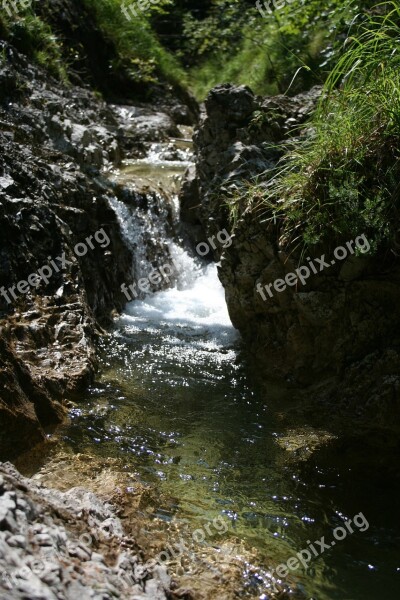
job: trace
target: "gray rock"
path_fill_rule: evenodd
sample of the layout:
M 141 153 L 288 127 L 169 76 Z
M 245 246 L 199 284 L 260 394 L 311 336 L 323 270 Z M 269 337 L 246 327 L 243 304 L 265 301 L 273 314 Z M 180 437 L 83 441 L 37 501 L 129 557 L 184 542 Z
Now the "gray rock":
M 170 588 L 170 579 L 164 567 L 160 565 L 148 566 L 139 573 L 138 566 L 138 549 L 133 541 L 125 536 L 120 522 L 109 505 L 105 504 L 91 492 L 76 488 L 65 493 L 46 488 L 35 482 L 24 478 L 9 464 L 0 464 L 0 505 L 4 522 L 12 521 L 15 525 L 16 533 L 12 535 L 2 529 L 0 533 L 0 600 L 76 600 L 77 595 L 80 599 L 101 600 L 117 598 L 124 600 L 139 598 L 146 600 L 166 600 L 166 594 Z M 19 518 L 16 505 L 23 503 L 29 507 L 27 519 Z M 96 552 L 79 540 L 86 533 L 86 539 L 96 540 Z M 112 564 L 105 557 L 111 552 L 114 557 Z M 128 542 L 131 549 L 121 549 L 124 542 Z
M 196 167 L 188 172 L 181 194 L 181 217 L 194 244 L 224 229 L 234 233 L 231 247 L 216 251 L 216 258 L 221 261 L 219 276 L 223 285 L 232 322 L 240 331 L 265 379 L 278 379 L 300 388 L 310 386 L 307 396 L 319 406 L 336 406 L 338 415 L 346 413 L 337 426 L 341 434 L 345 427 L 351 436 L 356 429 L 355 420 L 363 426 L 378 427 L 398 440 L 399 421 L 394 418 L 390 400 L 398 404 L 400 310 L 399 264 L 396 257 L 385 272 L 380 261 L 356 255 L 309 277 L 305 285 L 298 284 L 262 298 L 258 287 L 272 284 L 308 261 L 295 246 L 287 249 L 277 224 L 263 219 L 260 210 L 238 201 L 238 217 L 233 225 L 227 204 L 236 190 L 246 192 L 246 183 L 257 177 L 261 195 L 275 173 L 274 168 L 282 156 L 284 147 L 298 136 L 312 135 L 312 129 L 305 123 L 321 93 L 318 87 L 292 98 L 285 96 L 258 98 L 248 88 L 223 84 L 212 89 L 205 102 L 206 110 L 194 135 Z M 312 258 L 332 257 L 333 248 L 317 248 Z

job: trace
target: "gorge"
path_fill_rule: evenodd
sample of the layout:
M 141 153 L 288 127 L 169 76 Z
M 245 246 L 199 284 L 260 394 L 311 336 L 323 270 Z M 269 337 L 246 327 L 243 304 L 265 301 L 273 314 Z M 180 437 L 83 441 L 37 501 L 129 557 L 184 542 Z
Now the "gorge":
M 326 92 L 323 85 L 311 85 L 295 94 L 260 95 L 239 82 L 217 84 L 199 104 L 182 84 L 148 74 L 140 59 L 114 64 L 119 52 L 87 7 L 69 0 L 54 0 L 37 12 L 76 55 L 67 81 L 63 81 L 27 51 L 23 33 L 0 36 L 0 289 L 0 435 L 0 600 L 73 598 L 170 599 L 290 598 L 328 600 L 394 598 L 398 596 L 400 526 L 396 506 L 399 483 L 399 265 L 396 233 L 390 246 L 378 240 L 374 223 L 350 236 L 341 220 L 307 247 L 299 242 L 313 219 L 312 210 L 290 230 L 291 213 L 280 214 L 287 190 L 273 188 L 291 149 L 316 138 L 314 117 Z M 293 272 L 310 257 L 333 256 L 334 248 L 364 234 L 371 243 L 366 253 L 352 252 L 340 262 L 277 294 L 261 297 L 257 290 Z M 316 204 L 321 208 L 329 176 L 306 168 Z M 380 159 L 398 181 L 397 147 L 390 137 Z M 397 217 L 398 186 L 387 179 L 393 228 Z M 379 195 L 369 155 L 363 180 Z M 341 201 L 356 202 L 339 169 Z M 145 71 L 139 83 L 132 75 L 132 64 Z M 346 226 L 360 226 L 345 216 Z

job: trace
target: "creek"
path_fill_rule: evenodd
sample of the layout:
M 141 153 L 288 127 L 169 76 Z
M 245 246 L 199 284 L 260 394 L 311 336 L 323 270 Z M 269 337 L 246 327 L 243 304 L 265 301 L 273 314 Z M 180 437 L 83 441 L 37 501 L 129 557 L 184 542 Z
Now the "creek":
M 392 488 L 382 487 L 377 471 L 366 477 L 342 456 L 340 462 L 324 457 L 307 465 L 308 458 L 330 437 L 323 429 L 316 430 L 297 421 L 299 399 L 294 391 L 273 383 L 261 385 L 239 336 L 230 321 L 216 265 L 202 263 L 167 232 L 165 214 L 161 209 L 158 224 L 147 223 L 147 234 L 162 236 L 165 245 L 180 268 L 178 277 L 169 289 L 160 290 L 127 304 L 124 313 L 116 320 L 114 331 L 102 341 L 100 349 L 101 370 L 97 381 L 72 411 L 70 421 L 61 432 L 64 444 L 79 452 L 117 458 L 137 473 L 141 481 L 155 487 L 159 493 L 159 505 L 153 515 L 167 524 L 183 522 L 193 531 L 220 515 L 229 522 L 228 530 L 216 540 L 205 539 L 205 545 L 238 538 L 253 552 L 252 564 L 243 568 L 243 587 L 238 597 L 268 598 L 268 571 L 322 537 L 330 543 L 334 528 L 362 511 L 370 526 L 363 532 L 357 529 L 313 560 L 308 569 L 300 568 L 289 573 L 288 582 L 309 598 L 321 600 L 360 600 L 397 597 L 400 576 L 398 519 Z M 164 145 L 153 145 L 145 159 L 131 161 L 110 176 L 128 186 L 141 179 L 161 192 L 167 188 L 171 211 L 178 216 L 176 186 L 191 157 L 184 147 L 166 161 Z M 145 277 L 151 267 L 145 250 L 146 241 L 134 211 L 116 200 L 113 206 L 118 215 L 127 240 L 136 250 L 135 273 Z

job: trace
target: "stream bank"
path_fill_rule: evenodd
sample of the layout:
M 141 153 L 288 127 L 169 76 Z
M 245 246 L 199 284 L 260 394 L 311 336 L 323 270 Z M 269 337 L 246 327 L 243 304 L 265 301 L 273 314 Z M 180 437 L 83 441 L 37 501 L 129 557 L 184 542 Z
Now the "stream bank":
M 181 135 L 172 116 L 151 106 L 144 107 L 107 105 L 88 89 L 62 86 L 6 42 L 2 42 L 1 88 L 0 223 L 2 233 L 0 245 L 0 320 L 2 353 L 0 375 L 2 394 L 0 405 L 0 458 L 9 459 L 45 438 L 45 429 L 65 418 L 65 401 L 85 389 L 92 379 L 97 365 L 94 344 L 103 327 L 111 324 L 114 311 L 120 312 L 126 300 L 120 286 L 133 280 L 132 253 L 125 243 L 111 202 L 118 197 L 137 206 L 147 214 L 147 195 L 108 183 L 101 174 L 108 166 L 118 165 L 127 152 L 140 154 L 144 139 L 168 139 L 170 134 Z M 143 232 L 143 245 L 151 246 L 155 261 L 164 259 L 163 242 L 157 237 Z M 28 277 L 60 257 L 65 268 L 51 267 L 52 275 L 28 285 Z M 95 243 L 84 253 L 78 245 L 101 231 L 106 243 Z M 174 114 L 187 114 L 177 100 L 174 105 Z
M 130 284 L 139 273 L 141 252 L 156 265 L 170 257 L 161 235 L 146 226 L 153 213 L 158 220 L 162 200 L 158 191 L 128 189 L 107 179 L 106 172 L 127 156 L 143 156 L 143 143 L 149 140 L 168 140 L 170 135 L 180 136 L 179 121 L 190 122 L 190 109 L 170 97 L 169 114 L 151 105 L 108 105 L 88 88 L 61 85 L 6 42 L 1 42 L 0 93 L 0 290 L 0 460 L 13 460 L 36 445 L 39 454 L 46 454 L 47 443 L 56 425 L 66 420 L 68 408 L 92 382 L 99 363 L 95 345 L 127 302 L 120 285 Z M 98 497 L 82 489 L 64 494 L 24 479 L 7 463 L 1 466 L 0 498 L 1 564 L 0 598 L 75 598 L 77 594 L 84 598 L 171 598 L 170 578 L 161 566 L 144 567 L 147 557 L 132 537 L 128 538 L 116 514 L 115 490 L 124 483 L 124 476 L 115 464 L 97 463 L 90 457 L 90 475 L 70 482 L 69 488 L 90 483 L 94 469 L 115 471 L 113 476 L 102 478 Z M 131 206 L 142 225 L 141 247 L 136 250 L 127 243 L 113 206 L 123 201 L 127 207 Z M 165 215 L 167 229 L 173 218 L 171 206 Z M 87 534 L 96 540 L 95 548 L 87 548 Z
M 264 380 L 276 379 L 304 392 L 305 422 L 327 425 L 334 434 L 372 449 L 376 443 L 377 456 L 398 447 L 400 415 L 400 361 L 399 262 L 397 256 L 384 254 L 374 257 L 350 256 L 342 262 L 310 277 L 304 285 L 286 286 L 284 291 L 267 294 L 265 286 L 285 277 L 307 262 L 297 241 L 288 247 L 278 223 L 266 219 L 267 207 L 260 202 L 263 190 L 267 190 L 278 168 L 284 168 L 281 160 L 285 150 L 297 136 L 313 136 L 313 131 L 305 125 L 315 107 L 321 92 L 319 87 L 293 97 L 281 96 L 262 98 L 255 96 L 248 87 L 222 84 L 209 91 L 200 123 L 194 136 L 196 167 L 188 175 L 181 194 L 182 218 L 194 241 L 225 228 L 232 234 L 232 244 L 222 253 L 219 276 L 224 287 L 230 318 L 244 339 L 255 363 L 255 369 Z M 247 184 L 256 178 L 260 181 L 259 198 L 250 199 L 246 194 Z M 313 249 L 312 257 L 331 257 L 335 246 L 321 245 Z
M 145 211 L 134 204 L 115 199 L 112 203 L 125 240 L 134 255 L 133 264 L 136 277 L 146 278 L 157 260 L 151 241 L 161 234 L 166 255 L 177 267 L 174 279 L 168 286 L 156 284 L 151 294 L 145 293 L 126 305 L 109 335 L 103 337 L 99 349 L 100 370 L 95 382 L 70 410 L 70 419 L 52 438 L 47 457 L 42 449 L 35 464 L 18 460 L 17 467 L 48 487 L 67 490 L 77 476 L 83 486 L 110 494 L 123 519 L 124 525 L 145 550 L 167 565 L 174 594 L 201 599 L 285 597 L 362 600 L 379 597 L 383 589 L 396 596 L 398 525 L 395 508 L 398 488 L 396 453 L 391 449 L 376 462 L 373 440 L 361 449 L 333 427 L 329 415 L 313 414 L 313 405 L 301 388 L 264 379 L 251 364 L 252 358 L 229 319 L 223 289 L 217 277 L 217 265 L 204 263 L 182 246 L 179 235 L 178 208 L 174 196 L 177 172 L 176 156 L 181 156 L 181 174 L 191 154 L 176 154 L 168 142 L 155 145 L 149 141 L 147 156 L 128 160 L 108 174 L 116 186 L 123 182 L 127 192 L 144 193 L 143 186 L 151 183 Z M 272 572 L 314 540 L 331 540 L 333 531 L 360 513 L 368 520 L 368 530 L 357 531 L 313 560 L 308 568 L 301 567 L 278 579 Z M 119 490 L 107 487 L 110 468 Z M 211 528 L 216 519 L 222 519 L 225 528 L 217 532 Z M 369 479 L 365 479 L 365 464 L 369 464 Z M 179 544 L 185 551 L 173 551 Z M 146 230 L 150 244 L 142 236 Z
M 53 600 L 57 598 L 72 599 L 78 596 L 85 599 L 105 599 L 113 598 L 145 600 L 166 600 L 169 596 L 170 578 L 163 566 L 155 564 L 144 566 L 144 555 L 134 539 L 126 533 L 113 507 L 86 488 L 73 486 L 64 492 L 49 488 L 21 476 L 10 463 L 0 465 L 0 599 L 5 600 L 18 600 L 24 598 Z M 102 496 L 116 489 L 117 482 L 110 472 L 105 471 L 115 466 L 110 463 L 98 465 L 105 474 L 102 479 Z M 123 481 L 120 475 L 118 484 Z

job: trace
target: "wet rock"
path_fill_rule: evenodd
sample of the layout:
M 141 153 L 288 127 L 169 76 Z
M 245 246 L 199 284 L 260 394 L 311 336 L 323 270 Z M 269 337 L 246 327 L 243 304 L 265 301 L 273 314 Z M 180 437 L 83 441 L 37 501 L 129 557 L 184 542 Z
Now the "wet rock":
M 65 398 L 86 387 L 92 379 L 96 366 L 94 344 L 99 324 L 110 323 L 114 309 L 120 310 L 125 302 L 119 286 L 130 279 L 131 253 L 123 241 L 117 219 L 109 204 L 113 194 L 104 184 L 90 176 L 90 172 L 118 160 L 120 153 L 115 117 L 105 104 L 88 91 L 77 88 L 66 91 L 7 44 L 2 43 L 9 75 L 20 82 L 18 95 L 12 86 L 1 90 L 0 123 L 0 228 L 2 232 L 0 243 L 0 287 L 3 291 L 0 297 L 0 456 L 9 458 L 44 439 L 43 427 L 59 422 L 65 415 L 61 405 Z M 75 251 L 75 245 L 82 242 L 102 229 L 109 240 L 106 249 L 96 242 L 80 257 Z M 50 266 L 53 259 L 57 267 L 51 266 L 51 275 L 28 284 L 28 278 L 45 265 Z M 8 126 L 13 132 L 13 138 L 3 132 Z
M 203 240 L 204 229 L 199 214 L 200 199 L 199 188 L 199 182 L 196 170 L 196 166 L 192 165 L 186 171 L 180 193 L 180 217 L 184 224 L 184 231 L 190 242 L 195 246 Z
M 168 114 L 147 108 L 135 106 L 112 105 L 111 108 L 116 118 L 120 124 L 119 131 L 121 142 L 125 151 L 139 150 L 142 146 L 144 142 L 151 142 L 168 141 L 170 136 L 176 137 L 180 137 L 180 132 L 175 123 Z

